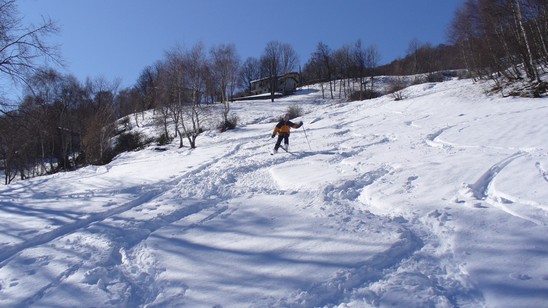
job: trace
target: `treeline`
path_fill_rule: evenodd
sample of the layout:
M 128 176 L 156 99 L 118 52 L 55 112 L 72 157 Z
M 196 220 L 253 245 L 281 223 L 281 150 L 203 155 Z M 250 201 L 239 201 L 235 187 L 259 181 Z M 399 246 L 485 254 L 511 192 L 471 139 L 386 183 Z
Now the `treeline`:
M 395 60 L 388 64 L 375 68 L 378 75 L 407 75 L 426 74 L 443 71 L 464 69 L 466 68 L 462 59 L 462 54 L 456 46 L 452 45 L 441 44 L 435 47 L 428 43 L 423 43 L 416 39 L 410 42 L 407 52 L 407 56 L 401 59 Z
M 379 66 L 381 56 L 376 45 L 364 46 L 359 39 L 355 43 L 345 45 L 334 50 L 321 41 L 304 66 L 302 73 L 303 84 L 320 84 L 324 97 L 354 100 L 361 100 L 373 98 L 385 94 L 375 88 L 375 76 L 392 75 L 401 76 L 405 75 L 432 74 L 426 79 L 419 78 L 416 82 L 435 81 L 443 81 L 442 71 L 465 69 L 460 52 L 455 46 L 441 45 L 434 47 L 429 43 L 422 43 L 416 39 L 410 42 L 405 58 L 395 60 L 386 65 Z
M 330 98 L 346 98 L 357 94 L 361 99 L 370 98 L 375 90 L 371 89 L 366 91 L 366 79 L 375 75 L 374 69 L 377 67 L 380 60 L 380 54 L 377 48 L 373 45 L 365 47 L 359 39 L 353 44 L 347 44 L 333 51 L 326 43 L 319 42 L 316 48 L 304 66 L 302 72 L 302 80 L 303 84 L 320 84 L 322 93 L 325 98 L 327 92 Z M 354 88 L 354 84 L 359 84 L 358 89 Z
M 34 176 L 65 170 L 70 170 L 78 166 L 89 164 L 98 164 L 112 158 L 112 149 L 110 137 L 113 136 L 115 120 L 120 113 L 116 108 L 115 94 L 117 85 L 100 79 L 93 81 L 89 80 L 84 83 L 79 82 L 75 77 L 62 75 L 54 70 L 44 70 L 37 73 L 27 80 L 28 85 L 27 92 L 17 109 L 9 111 L 5 109 L 0 119 L 0 155 L 5 176 L 5 184 L 9 183 L 18 175 L 23 179 Z
M 508 80 L 517 80 L 526 78 L 533 82 L 541 82 L 540 77 L 542 70 L 548 63 L 548 2 L 544 0 L 466 0 L 463 6 L 458 9 L 449 30 L 449 39 L 459 50 L 466 68 L 477 78 L 493 78 L 497 83 L 499 77 L 504 77 Z

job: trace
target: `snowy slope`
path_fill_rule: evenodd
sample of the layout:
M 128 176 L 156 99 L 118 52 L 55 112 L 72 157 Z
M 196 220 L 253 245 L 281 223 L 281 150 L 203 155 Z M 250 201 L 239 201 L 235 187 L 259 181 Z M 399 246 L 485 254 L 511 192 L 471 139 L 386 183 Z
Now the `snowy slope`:
M 548 99 L 486 97 L 483 86 L 464 79 L 446 82 L 416 85 L 405 90 L 406 100 L 396 102 L 389 96 L 367 101 L 347 103 L 321 98 L 320 92 L 308 87 L 296 95 L 275 101 L 247 101 L 231 105 L 243 126 L 227 133 L 208 131 L 199 137 L 196 150 L 171 146 L 164 152 L 152 148 L 123 154 L 110 164 L 42 177 L 0 188 L 0 307 L 311 307 L 358 307 L 399 305 L 409 307 L 548 307 Z M 269 154 L 275 140 L 269 138 L 276 118 L 295 103 L 303 108 L 304 129 L 294 130 L 291 136 L 291 153 Z

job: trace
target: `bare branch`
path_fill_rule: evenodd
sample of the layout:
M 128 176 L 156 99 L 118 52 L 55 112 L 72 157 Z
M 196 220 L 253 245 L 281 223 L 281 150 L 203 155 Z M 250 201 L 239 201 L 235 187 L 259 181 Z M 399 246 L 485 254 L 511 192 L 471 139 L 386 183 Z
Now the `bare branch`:
M 26 27 L 22 25 L 22 20 L 18 15 L 17 7 L 14 0 L 0 0 L 0 78 L 10 79 L 15 84 L 21 83 L 28 84 L 27 79 L 43 65 L 38 61 L 41 59 L 50 63 L 62 66 L 62 63 L 57 48 L 53 46 L 48 45 L 45 40 L 49 35 L 56 33 L 58 29 L 55 23 L 49 19 L 43 19 L 41 24 L 37 26 L 31 25 Z

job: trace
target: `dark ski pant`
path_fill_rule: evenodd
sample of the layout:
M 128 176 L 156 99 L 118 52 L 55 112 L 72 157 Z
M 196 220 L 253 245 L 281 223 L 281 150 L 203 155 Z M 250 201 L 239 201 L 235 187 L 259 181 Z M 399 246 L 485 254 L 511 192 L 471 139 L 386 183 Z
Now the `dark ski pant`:
M 284 140 L 285 147 L 287 150 L 289 143 L 289 134 L 287 133 L 282 133 L 278 135 L 278 138 L 276 143 L 274 149 L 276 152 L 278 150 L 281 144 L 282 140 Z

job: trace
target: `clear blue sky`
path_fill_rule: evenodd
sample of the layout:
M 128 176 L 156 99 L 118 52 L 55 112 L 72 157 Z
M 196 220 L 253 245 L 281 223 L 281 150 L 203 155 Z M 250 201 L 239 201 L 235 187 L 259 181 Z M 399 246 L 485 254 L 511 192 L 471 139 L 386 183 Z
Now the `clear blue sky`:
M 456 8 L 465 0 L 276 0 L 272 1 L 256 0 L 18 0 L 19 11 L 23 15 L 25 23 L 38 23 L 43 16 L 56 20 L 62 31 L 49 40 L 60 46 L 61 53 L 67 65 L 61 72 L 73 74 L 83 82 L 86 78 L 104 77 L 108 80 L 122 79 L 122 87 L 133 86 L 142 69 L 163 58 L 164 52 L 178 45 L 190 48 L 200 40 L 208 47 L 226 43 L 234 43 L 242 60 L 251 56 L 260 57 L 267 43 L 274 40 L 291 44 L 298 54 L 302 65 L 307 61 L 319 42 L 325 42 L 332 50 L 361 39 L 364 46 L 376 45 L 381 55 L 381 65 L 404 56 L 411 40 L 415 39 L 435 45 L 446 42 L 446 33 Z

